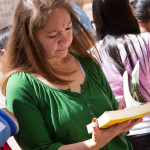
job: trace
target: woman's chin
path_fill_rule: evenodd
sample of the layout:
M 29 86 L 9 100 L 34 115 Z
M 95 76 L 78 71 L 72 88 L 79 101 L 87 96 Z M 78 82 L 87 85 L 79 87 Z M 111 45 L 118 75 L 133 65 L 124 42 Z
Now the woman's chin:
M 67 56 L 68 52 L 68 50 L 61 50 L 57 52 L 57 56 L 60 58 L 63 58 Z

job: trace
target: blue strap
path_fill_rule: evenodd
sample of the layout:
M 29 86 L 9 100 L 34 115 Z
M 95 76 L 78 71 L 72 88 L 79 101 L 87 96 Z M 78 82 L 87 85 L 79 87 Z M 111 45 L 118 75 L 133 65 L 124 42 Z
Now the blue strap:
M 10 137 L 11 136 L 15 135 L 18 131 L 19 129 L 18 130 L 18 125 L 17 124 L 11 116 L 4 111 L 5 110 L 0 109 L 0 117 L 7 121 L 8 125 L 9 124 L 11 131 Z
M 6 142 L 10 136 L 11 134 L 11 130 L 9 125 L 5 119 L 0 116 L 0 128 L 1 126 L 0 131 L 0 147 L 2 147 Z

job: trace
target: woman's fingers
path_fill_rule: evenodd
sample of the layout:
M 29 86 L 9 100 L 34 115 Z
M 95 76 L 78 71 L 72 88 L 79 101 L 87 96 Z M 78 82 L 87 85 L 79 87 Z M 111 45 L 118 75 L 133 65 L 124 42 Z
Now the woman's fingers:
M 113 137 L 114 137 L 120 134 L 121 133 L 125 132 L 125 128 L 126 128 L 131 124 L 131 120 L 129 120 L 127 121 L 111 127 L 107 130 L 111 130 L 108 132 L 111 132 Z
M 96 118 L 93 118 L 92 122 L 93 132 L 93 133 L 97 132 L 95 131 L 98 130 L 98 122 Z
M 126 105 L 124 97 L 123 97 L 121 101 L 119 103 L 118 110 L 123 109 L 127 106 Z
M 134 126 L 143 120 L 142 119 L 142 118 L 134 120 L 129 120 L 125 122 L 119 124 L 106 129 L 99 129 L 98 124 L 98 122 L 96 118 L 93 118 L 92 123 L 93 131 L 92 138 L 94 142 L 97 142 L 102 140 L 102 138 L 104 138 L 103 141 L 103 143 L 106 143 L 112 139 L 116 136 L 120 134 L 124 133 L 128 131 Z
M 130 120 L 117 125 L 111 128 L 117 128 L 118 129 L 114 131 L 116 131 L 116 135 L 117 134 L 124 133 L 128 131 L 134 126 L 139 123 L 144 119 L 140 118 L 135 120 Z M 112 130 L 113 130 L 114 129 L 112 129 Z M 118 132 L 119 133 L 117 133 L 117 132 Z
M 129 130 L 133 127 L 139 123 L 144 119 L 142 118 L 138 118 L 140 119 L 133 120 L 132 119 L 131 124 L 128 124 L 130 125 L 125 128 L 124 129 L 128 131 Z

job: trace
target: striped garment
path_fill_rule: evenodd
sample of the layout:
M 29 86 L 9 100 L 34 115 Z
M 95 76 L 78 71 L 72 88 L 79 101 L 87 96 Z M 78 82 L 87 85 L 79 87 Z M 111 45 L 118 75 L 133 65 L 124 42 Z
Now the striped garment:
M 150 101 L 150 34 L 148 33 L 142 33 L 138 35 L 133 35 L 131 34 L 127 35 L 122 38 L 118 38 L 116 41 L 117 45 L 116 45 L 119 51 L 121 58 L 121 62 L 122 60 L 124 67 L 125 65 L 125 71 L 126 69 L 130 75 L 134 67 L 138 60 L 140 61 L 139 80 L 140 78 L 140 89 L 145 98 L 149 101 Z M 102 63 L 101 65 L 104 72 L 110 85 L 115 96 L 119 103 L 123 96 L 123 77 L 121 73 L 118 70 L 115 64 L 114 60 L 112 60 L 105 49 L 105 42 L 106 41 L 102 40 L 97 43 L 97 49 L 98 49 L 103 62 Z M 150 114 L 149 114 L 145 117 L 144 117 L 142 122 L 137 125 L 130 131 L 130 135 L 140 134 L 150 132 Z M 127 56 L 127 53 L 129 53 L 133 62 L 133 65 L 131 65 Z M 125 46 L 122 44 L 125 39 L 128 42 Z M 97 56 L 94 52 L 94 56 L 97 57 Z
M 130 35 L 124 36 L 128 42 L 127 44 L 129 52 L 131 55 L 133 62 L 133 67 L 131 66 L 128 58 L 127 57 L 127 53 L 122 43 L 122 39 L 121 38 L 117 39 L 117 45 L 119 49 L 122 61 L 125 67 L 125 68 L 130 75 L 134 67 L 138 60 L 140 61 L 140 76 L 139 74 L 140 82 L 140 88 L 142 92 L 142 93 L 147 100 L 150 101 L 150 34 L 148 33 L 143 33 L 139 35 Z M 97 47 L 99 51 L 103 62 L 102 65 L 103 70 L 109 82 L 115 96 L 118 101 L 119 101 L 122 99 L 123 95 L 123 78 L 122 76 L 115 65 L 114 64 L 114 59 L 113 61 L 105 50 L 103 50 L 103 41 L 99 41 L 97 44 Z

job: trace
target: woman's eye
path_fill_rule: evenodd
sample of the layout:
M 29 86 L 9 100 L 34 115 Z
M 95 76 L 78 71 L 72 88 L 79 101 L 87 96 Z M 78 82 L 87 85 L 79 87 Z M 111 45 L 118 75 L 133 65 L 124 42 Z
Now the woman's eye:
M 52 39 L 55 38 L 56 36 L 56 35 L 48 37 Z
M 70 30 L 72 27 L 73 26 L 66 28 L 66 30 Z

